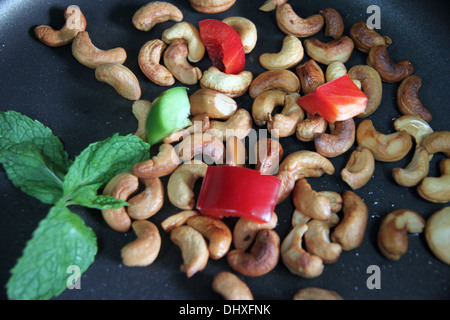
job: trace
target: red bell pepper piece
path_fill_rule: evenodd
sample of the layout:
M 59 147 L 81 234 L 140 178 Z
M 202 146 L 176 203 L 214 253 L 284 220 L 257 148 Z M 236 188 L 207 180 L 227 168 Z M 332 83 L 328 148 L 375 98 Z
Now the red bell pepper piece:
M 221 21 L 213 19 L 207 19 L 199 22 L 199 26 L 200 36 L 203 43 L 214 66 L 223 72 L 230 74 L 237 74 L 244 70 L 245 66 L 245 54 L 243 45 L 239 34 L 231 27 L 227 24 Z
M 348 75 L 344 75 L 332 81 L 320 86 L 314 91 L 300 98 L 297 102 L 302 108 L 311 114 L 320 114 L 320 116 L 329 122 L 333 123 L 337 121 L 343 121 L 358 115 L 365 111 L 368 100 L 367 96 L 359 89 Z
M 202 184 L 196 208 L 202 214 L 219 218 L 234 216 L 253 220 L 260 223 L 269 222 L 275 207 L 281 180 L 273 176 L 261 174 L 259 171 L 247 168 L 223 165 L 221 166 L 209 166 Z

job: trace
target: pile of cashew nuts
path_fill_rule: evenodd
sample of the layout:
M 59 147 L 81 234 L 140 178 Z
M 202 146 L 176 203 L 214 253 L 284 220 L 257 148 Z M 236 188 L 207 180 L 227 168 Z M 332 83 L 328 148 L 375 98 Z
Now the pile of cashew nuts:
M 102 210 L 104 221 L 113 229 L 122 232 L 134 231 L 137 239 L 121 249 L 123 264 L 127 266 L 149 266 L 157 259 L 161 246 L 160 229 L 150 220 L 163 206 L 165 197 L 180 211 L 164 219 L 160 226 L 181 250 L 183 261 L 181 269 L 189 278 L 206 268 L 208 261 L 225 258 L 233 271 L 239 275 L 253 277 L 262 276 L 273 270 L 281 261 L 292 274 L 305 278 L 314 278 L 322 275 L 325 265 L 336 262 L 342 253 L 359 247 L 364 239 L 369 209 L 356 192 L 372 178 L 377 162 L 395 162 L 404 158 L 415 148 L 411 162 L 404 168 L 395 168 L 392 173 L 394 181 L 403 187 L 415 187 L 418 195 L 427 201 L 444 204 L 450 201 L 450 131 L 434 131 L 430 125 L 432 115 L 420 102 L 418 92 L 422 79 L 414 74 L 414 66 L 408 59 L 397 62 L 390 59 L 388 49 L 393 40 L 371 29 L 363 22 L 357 22 L 350 28 L 348 36 L 344 35 L 344 22 L 339 12 L 329 7 L 309 17 L 301 18 L 286 0 L 267 0 L 259 9 L 265 12 L 275 11 L 277 25 L 285 37 L 279 52 L 261 54 L 258 61 L 266 71 L 256 76 L 247 70 L 235 75 L 226 74 L 213 66 L 204 71 L 193 65 L 204 57 L 205 49 L 196 27 L 183 19 L 183 13 L 175 5 L 160 1 L 149 2 L 136 11 L 131 22 L 139 30 L 148 32 L 157 24 L 172 20 L 175 24 L 163 32 L 160 39 L 153 39 L 143 45 L 137 57 L 141 71 L 152 82 L 160 86 L 172 86 L 178 81 L 187 85 L 199 85 L 200 89 L 190 95 L 192 126 L 176 131 L 164 139 L 157 155 L 146 161 L 134 164 L 132 171 L 118 174 L 104 188 L 103 193 L 129 202 L 126 208 Z M 281 179 L 277 205 L 291 197 L 295 208 L 289 233 L 281 240 L 275 229 L 279 221 L 275 211 L 270 222 L 260 224 L 240 217 L 232 228 L 220 219 L 204 216 L 195 210 L 196 196 L 193 185 L 204 176 L 209 165 L 247 166 L 248 156 L 257 154 L 254 169 Z M 145 121 L 152 102 L 140 99 L 141 89 L 136 75 L 123 64 L 128 56 L 123 48 L 101 50 L 94 46 L 86 30 L 86 19 L 78 6 L 70 6 L 65 10 L 66 24 L 59 31 L 45 25 L 35 28 L 36 38 L 50 46 L 72 45 L 72 54 L 82 65 L 94 69 L 97 80 L 110 84 L 123 97 L 133 101 L 132 111 L 138 121 L 138 128 L 135 134 L 145 140 Z M 449 206 L 433 214 L 427 221 L 418 213 L 409 209 L 399 209 L 387 214 L 380 225 L 377 239 L 380 252 L 388 259 L 397 260 L 407 253 L 408 243 L 407 233 L 424 233 L 430 250 L 441 260 L 450 265 L 450 245 L 448 241 L 450 215 Z M 368 105 L 357 126 L 354 119 L 329 123 L 319 115 L 308 114 L 296 103 L 301 94 L 308 94 L 321 85 L 345 74 L 349 75 L 368 97 Z M 395 133 L 380 133 L 368 117 L 376 111 L 381 103 L 383 82 L 399 83 L 396 100 L 401 116 L 394 121 Z M 254 299 L 250 288 L 235 274 L 224 270 L 213 278 L 212 288 L 226 299 Z M 340 173 L 342 179 L 351 189 L 342 193 L 314 190 L 308 179 L 337 173 L 330 159 L 344 154 L 354 147 Z M 257 26 L 245 17 L 230 17 L 222 20 L 238 32 L 247 54 L 251 53 L 257 43 Z M 194 11 L 206 14 L 224 12 L 234 5 L 235 0 L 189 0 Z M 293 299 L 343 299 L 335 292 L 318 288 L 303 288 L 294 294 Z M 300 150 L 285 155 L 279 140 L 293 135 L 301 142 L 313 142 L 316 151 Z M 246 149 L 244 141 L 254 126 L 266 128 L 273 138 L 260 138 L 252 151 Z M 443 153 L 446 157 L 441 163 L 441 177 L 428 176 L 430 163 L 435 153 Z M 348 70 L 345 65 L 355 49 L 367 55 L 367 64 L 354 66 Z M 254 100 L 251 110 L 239 107 L 234 98 L 247 94 Z M 333 39 L 325 43 L 313 37 L 325 27 L 324 36 Z M 194 159 L 198 154 L 207 156 L 210 162 Z M 167 191 L 161 180 L 168 176 Z M 275 107 L 283 107 L 280 113 L 274 113 Z

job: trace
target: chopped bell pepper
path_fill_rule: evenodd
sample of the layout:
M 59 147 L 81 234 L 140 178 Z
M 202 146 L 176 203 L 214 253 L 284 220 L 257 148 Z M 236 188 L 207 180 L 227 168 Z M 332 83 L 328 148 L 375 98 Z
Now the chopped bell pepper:
M 243 71 L 245 67 L 245 51 L 239 34 L 231 27 L 227 24 L 221 21 L 213 19 L 207 19 L 199 22 L 199 26 L 200 36 L 203 43 L 214 66 L 223 72 L 230 74 L 237 74 Z
M 299 98 L 297 102 L 302 108 L 311 114 L 318 114 L 327 121 L 333 123 L 337 121 L 344 121 L 360 114 L 364 112 L 367 106 L 368 99 L 366 95 L 358 88 L 349 75 L 345 75 L 320 86 L 314 91 Z
M 229 217 L 241 217 L 262 223 L 270 221 L 275 207 L 281 180 L 274 176 L 262 174 L 259 171 L 248 168 L 222 165 L 220 166 L 209 166 L 203 181 L 200 192 L 196 208 L 202 214 L 218 218 Z

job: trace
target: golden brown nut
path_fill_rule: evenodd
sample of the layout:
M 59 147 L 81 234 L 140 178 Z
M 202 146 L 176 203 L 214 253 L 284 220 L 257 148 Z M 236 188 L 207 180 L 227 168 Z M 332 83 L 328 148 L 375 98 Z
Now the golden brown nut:
M 349 35 L 353 40 L 355 44 L 355 48 L 360 51 L 364 53 L 368 53 L 371 47 L 381 45 L 387 47 L 393 42 L 389 37 L 379 35 L 374 29 L 370 29 L 365 22 L 359 21 L 352 26 L 349 31 Z
M 184 84 L 191 85 L 195 85 L 203 75 L 200 69 L 191 65 L 188 60 L 188 48 L 184 40 L 180 39 L 174 39 L 170 44 L 164 53 L 163 58 L 164 63 L 167 68 L 177 80 Z
M 273 174 L 277 171 L 282 158 L 284 153 L 282 145 L 276 140 L 269 138 L 262 138 L 257 141 L 254 149 L 256 161 L 255 169 L 265 174 Z
M 424 199 L 431 202 L 436 203 L 446 203 L 450 201 L 450 158 L 446 158 L 440 161 L 440 165 L 441 177 L 425 177 L 422 181 L 417 187 L 418 194 Z
M 286 0 L 266 0 L 263 5 L 258 9 L 265 12 L 267 12 L 274 11 L 277 7 L 282 5 L 288 1 Z
M 213 290 L 218 293 L 222 295 L 225 300 L 254 300 L 253 295 L 246 283 L 244 282 L 231 272 L 223 271 L 214 276 L 212 284 Z
M 261 223 L 251 220 L 243 218 L 239 218 L 234 227 L 233 232 L 233 244 L 235 248 L 244 251 L 250 247 L 254 240 L 259 230 L 264 229 L 274 229 L 277 225 L 278 221 L 278 217 L 274 211 L 271 216 L 271 220 L 268 222 Z
M 330 225 L 328 221 L 324 221 L 313 219 L 308 222 L 308 229 L 304 235 L 305 247 L 308 252 L 321 258 L 324 264 L 328 264 L 336 262 L 339 258 L 342 251 L 342 248 L 340 244 L 331 242 L 329 237 L 330 231 Z
M 429 110 L 424 107 L 420 101 L 418 95 L 418 91 L 421 86 L 422 82 L 422 78 L 416 75 L 412 75 L 402 80 L 398 88 L 397 93 L 397 105 L 401 113 L 405 115 L 414 115 L 419 117 L 428 122 L 432 120 L 432 115 Z
M 164 142 L 159 148 L 159 151 L 157 155 L 148 160 L 136 163 L 133 166 L 133 174 L 140 178 L 146 179 L 166 176 L 172 173 L 178 166 L 181 162 L 173 146 Z
M 290 4 L 286 3 L 281 5 L 276 8 L 276 18 L 277 24 L 281 31 L 287 34 L 290 34 L 302 38 L 311 36 L 319 32 L 322 28 L 324 24 L 324 19 L 321 14 L 316 14 L 306 18 L 302 18 L 296 14 Z
M 247 54 L 251 52 L 255 48 L 257 41 L 257 29 L 254 23 L 250 20 L 246 18 L 242 17 L 234 16 L 236 17 L 228 17 L 223 20 L 222 21 L 230 26 L 237 32 L 241 39 L 244 49 L 244 53 Z
M 328 122 L 318 114 L 311 115 L 310 113 L 306 112 L 306 118 L 298 122 L 296 130 L 296 136 L 298 140 L 305 142 L 314 140 L 316 134 L 324 133 L 327 130 Z
M 201 39 L 199 31 L 192 23 L 186 21 L 182 21 L 177 23 L 162 33 L 161 38 L 166 44 L 170 44 L 173 41 L 177 39 L 181 39 L 185 40 L 188 46 L 188 61 L 195 63 L 201 60 L 205 53 L 206 49 Z
M 427 151 L 422 147 L 416 148 L 412 159 L 410 163 L 404 168 L 394 168 L 392 172 L 394 180 L 401 186 L 410 187 L 416 186 L 420 181 L 428 175 L 429 169 L 429 156 Z
M 140 137 L 143 141 L 147 142 L 146 133 L 146 122 L 149 112 L 151 106 L 151 102 L 147 100 L 137 100 L 133 103 L 132 108 L 132 112 L 138 122 L 138 127 L 134 135 Z
M 233 6 L 235 4 L 236 0 L 189 0 L 189 2 L 193 9 L 198 12 L 206 14 L 211 14 L 223 12 L 227 10 Z
M 335 61 L 346 63 L 349 59 L 354 49 L 354 45 L 352 39 L 346 36 L 324 43 L 316 38 L 309 38 L 304 41 L 304 45 L 307 55 L 316 61 L 323 64 L 328 65 Z
M 403 60 L 396 62 L 390 59 L 386 46 L 378 45 L 371 48 L 368 54 L 367 60 L 367 64 L 375 69 L 379 74 L 382 80 L 386 82 L 393 83 L 399 82 L 413 74 L 414 70 L 413 64 L 408 60 Z
M 153 1 L 139 8 L 135 13 L 132 18 L 132 23 L 138 30 L 145 31 L 150 31 L 156 24 L 165 22 L 170 20 L 179 22 L 183 20 L 183 12 L 174 5 L 170 3 L 161 1 Z
M 227 95 L 223 93 L 210 89 L 202 88 L 195 91 L 189 98 L 190 103 L 191 107 L 191 114 L 194 116 L 204 113 L 208 114 L 209 117 L 213 119 L 228 119 L 236 112 L 237 108 L 237 104 L 235 100 Z
M 450 265 L 450 241 L 449 237 L 450 223 L 450 207 L 446 207 L 442 209 L 433 213 L 431 217 L 426 221 L 425 233 L 425 237 L 428 245 L 430 249 L 436 257 L 445 263 Z
M 141 179 L 141 180 L 145 186 L 144 190 L 128 200 L 128 204 L 127 211 L 130 217 L 134 219 L 141 220 L 147 219 L 156 214 L 162 207 L 164 203 L 164 187 L 160 179 L 161 178 L 152 178 L 148 179 Z
M 422 141 L 422 145 L 427 151 L 431 155 L 440 152 L 444 153 L 448 157 L 450 157 L 450 131 L 436 131 L 425 136 Z
M 327 9 L 320 10 L 319 13 L 324 17 L 325 23 L 325 30 L 324 35 L 336 39 L 341 37 L 344 31 L 344 25 L 342 17 L 339 12 L 335 9 L 331 8 L 325 8 Z
M 298 123 L 303 120 L 305 115 L 305 111 L 297 104 L 298 99 L 300 98 L 300 94 L 296 93 L 292 93 L 285 96 L 284 106 L 281 112 L 274 115 L 270 117 L 267 124 L 267 128 L 272 136 L 280 138 L 287 137 L 292 135 L 296 132 Z
M 244 142 L 236 136 L 230 136 L 226 141 L 225 145 L 226 151 L 226 159 L 225 161 L 226 165 L 233 166 L 244 167 L 246 163 L 247 159 L 247 151 Z
M 206 132 L 215 136 L 224 141 L 226 141 L 229 137 L 234 136 L 241 140 L 245 138 L 251 131 L 253 127 L 253 122 L 251 114 L 247 110 L 243 108 L 239 108 L 230 118 L 225 121 L 215 120 L 210 121 L 210 129 L 206 131 Z
M 322 68 L 318 65 L 316 61 L 311 59 L 306 62 L 297 66 L 296 71 L 298 78 L 300 79 L 302 91 L 305 95 L 317 89 L 321 85 L 325 83 L 325 77 Z
M 229 96 L 233 98 L 241 96 L 245 94 L 249 88 L 252 82 L 253 78 L 253 74 L 250 72 L 245 70 L 238 74 L 227 74 L 221 71 L 217 67 L 211 66 L 208 70 L 204 71 L 203 75 L 200 81 L 200 85 L 202 88 L 206 88 L 214 90 L 220 92 Z
M 175 83 L 175 79 L 171 72 L 164 66 L 160 64 L 163 53 L 167 46 L 162 40 L 158 39 L 154 39 L 146 42 L 141 48 L 138 56 L 138 60 L 139 66 L 144 75 L 153 82 L 159 85 L 164 86 L 170 86 Z
M 297 291 L 294 295 L 293 300 L 343 300 L 343 298 L 338 294 L 334 291 L 319 288 L 309 287 L 307 288 L 301 289 Z
M 158 228 L 152 222 L 145 220 L 140 221 L 135 221 L 132 223 L 132 227 L 137 237 L 137 239 L 124 246 L 121 250 L 121 255 L 124 266 L 147 266 L 153 263 L 159 254 L 161 245 L 161 239 Z
M 329 158 L 338 156 L 344 153 L 352 147 L 355 141 L 356 127 L 353 118 L 342 121 L 336 121 L 333 130 L 329 133 L 320 133 L 315 135 L 314 143 L 317 152 L 322 155 Z
M 179 212 L 168 217 L 161 222 L 161 226 L 165 232 L 171 233 L 170 232 L 174 229 L 182 225 L 186 224 L 187 220 L 193 216 L 196 216 L 200 214 L 198 211 L 192 210 L 184 210 Z
M 262 67 L 269 70 L 288 69 L 298 64 L 302 60 L 304 55 L 304 51 L 303 46 L 300 40 L 296 37 L 292 35 L 288 35 L 284 38 L 281 50 L 277 53 L 265 53 L 259 56 L 259 61 Z
M 300 89 L 300 82 L 296 74 L 289 70 L 268 70 L 258 75 L 251 83 L 249 90 L 250 97 L 254 99 L 260 94 L 265 91 L 276 89 L 282 90 L 288 93 L 298 93 Z
M 101 65 L 95 69 L 95 76 L 98 81 L 106 83 L 113 87 L 117 93 L 126 99 L 131 100 L 139 100 L 141 94 L 141 90 L 140 86 L 139 81 L 133 72 L 128 68 L 121 64 L 115 63 L 109 63 Z
M 189 136 L 185 138 L 179 143 L 175 147 L 175 148 L 180 159 L 185 162 L 190 160 L 199 154 L 207 155 L 214 163 L 219 164 L 223 164 L 225 156 L 225 146 L 222 139 L 218 138 L 218 137 L 207 132 L 202 133 L 196 133 Z
M 266 124 L 271 118 L 271 114 L 275 108 L 279 106 L 283 106 L 285 101 L 286 92 L 281 90 L 275 89 L 270 89 L 263 92 L 256 96 L 253 102 L 252 107 L 252 116 L 254 121 L 257 126 L 262 126 Z
M 292 195 L 293 203 L 296 209 L 305 215 L 313 219 L 320 220 L 328 220 L 331 216 L 331 203 L 330 198 L 322 195 L 314 190 L 305 178 L 302 178 L 297 181 L 293 190 Z
M 375 167 L 375 160 L 371 151 L 363 146 L 358 146 L 352 153 L 344 168 L 342 169 L 341 174 L 343 180 L 354 190 L 363 187 L 369 181 L 373 174 Z
M 404 131 L 411 135 L 414 139 L 416 143 L 416 148 L 421 147 L 423 139 L 428 135 L 434 132 L 434 131 L 428 123 L 421 118 L 417 116 L 411 115 L 404 115 L 394 120 L 394 128 L 398 131 Z M 430 155 L 430 161 L 432 156 Z

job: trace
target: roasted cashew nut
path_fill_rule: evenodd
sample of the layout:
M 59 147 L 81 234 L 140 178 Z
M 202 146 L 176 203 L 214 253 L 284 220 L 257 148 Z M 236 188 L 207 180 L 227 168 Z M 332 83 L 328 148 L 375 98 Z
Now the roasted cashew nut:
M 183 15 L 182 11 L 178 9 L 175 5 L 167 2 L 157 1 L 152 1 L 138 9 L 135 13 L 132 18 L 132 23 L 138 30 L 145 31 L 149 31 L 157 24 L 162 23 L 168 21 L 175 21 L 179 22 L 183 20 Z
M 250 86 L 252 82 L 253 78 L 253 74 L 250 72 L 245 70 L 238 74 L 227 74 L 221 71 L 217 67 L 211 66 L 208 70 L 204 71 L 203 75 L 200 81 L 200 85 L 202 88 L 206 88 L 214 90 L 220 92 L 229 96 L 233 98 L 241 96 L 245 94 Z
M 288 93 L 299 93 L 301 84 L 296 74 L 289 70 L 269 70 L 262 73 L 255 78 L 251 83 L 249 89 L 249 93 L 250 97 L 254 99 L 260 94 L 265 91 L 276 89 L 282 90 Z
M 318 288 L 312 287 L 309 287 L 298 290 L 295 294 L 294 293 L 293 300 L 343 300 L 343 298 L 337 293 L 335 291 Z
M 307 55 L 316 61 L 323 64 L 328 65 L 335 61 L 346 63 L 349 59 L 353 51 L 354 47 L 353 41 L 348 36 L 344 36 L 325 43 L 321 41 L 316 38 L 309 38 L 304 41 L 304 45 Z
M 358 146 L 351 154 L 344 168 L 342 169 L 341 174 L 342 179 L 354 190 L 358 189 L 366 185 L 371 178 L 373 174 L 375 167 L 375 160 L 371 151 L 363 146 Z
M 293 203 L 296 209 L 305 215 L 313 219 L 320 220 L 328 220 L 331 216 L 331 202 L 329 197 L 322 195 L 314 190 L 305 178 L 302 178 L 297 181 L 293 190 L 292 195 Z
M 140 137 L 143 141 L 147 142 L 146 133 L 146 122 L 149 112 L 151 106 L 151 102 L 147 100 L 138 100 L 133 103 L 132 108 L 132 112 L 138 122 L 138 127 L 134 135 Z
M 139 187 L 139 182 L 137 177 L 130 172 L 124 172 L 115 176 L 108 182 L 103 190 L 103 195 L 107 195 L 124 201 L 128 200 L 131 194 L 137 191 Z M 131 220 L 124 206 L 118 209 L 102 209 L 102 215 L 106 223 L 113 229 L 120 232 L 127 232 L 131 226 Z
M 296 69 L 296 74 L 300 80 L 302 91 L 305 94 L 312 92 L 318 88 L 321 85 L 325 83 L 325 79 L 324 74 L 322 68 L 318 65 L 316 61 L 311 59 L 306 62 L 297 66 Z
M 129 100 L 139 100 L 141 94 L 141 90 L 139 82 L 137 78 L 133 72 L 122 64 L 114 63 L 110 63 L 101 65 L 95 69 L 95 76 L 98 81 L 104 82 L 108 84 L 114 88 L 118 94 L 125 98 Z
M 401 131 L 389 134 L 384 134 L 379 132 L 375 129 L 371 120 L 368 119 L 364 120 L 357 126 L 356 139 L 359 145 L 368 148 L 372 153 L 376 161 L 391 162 L 398 161 L 405 157 L 408 153 L 412 146 L 412 141 L 411 137 L 408 133 Z
M 387 50 L 386 46 L 382 45 L 378 45 L 371 48 L 368 54 L 366 63 L 377 71 L 383 81 L 391 83 L 401 82 L 404 79 L 412 75 L 414 71 L 414 67 L 412 63 L 408 60 L 403 60 L 396 62 L 392 61 Z
M 133 174 L 140 178 L 145 179 L 153 178 L 162 177 L 166 176 L 170 174 L 178 167 L 181 162 L 173 146 L 164 142 L 159 148 L 158 154 L 151 159 L 141 162 L 135 163 L 132 168 Z
M 309 279 L 318 277 L 322 274 L 324 267 L 322 259 L 315 255 L 309 253 L 302 248 L 302 240 L 303 236 L 308 229 L 308 224 L 302 224 L 296 226 L 290 231 L 281 244 L 281 257 L 284 264 L 291 273 Z
M 267 12 L 274 11 L 277 7 L 282 5 L 286 3 L 288 1 L 286 0 L 266 0 L 263 5 L 258 9 L 265 12 Z
M 174 39 L 170 44 L 164 53 L 163 57 L 164 63 L 166 67 L 173 75 L 179 81 L 184 84 L 191 85 L 195 85 L 199 80 L 202 76 L 201 70 L 197 67 L 193 67 L 188 61 L 188 48 L 183 39 Z
M 193 210 L 195 203 L 193 188 L 197 180 L 205 176 L 208 165 L 199 160 L 193 160 L 184 163 L 177 168 L 170 176 L 167 187 L 167 193 L 169 201 L 176 207 L 185 210 Z
M 275 114 L 274 117 L 270 116 L 269 120 L 267 124 L 267 128 L 272 136 L 280 138 L 287 137 L 292 135 L 296 132 L 297 128 L 297 124 L 304 119 L 305 113 L 303 109 L 297 104 L 300 94 L 296 93 L 292 93 L 285 96 L 284 106 L 280 113 Z
M 226 300 L 254 300 L 253 295 L 246 283 L 244 282 L 231 272 L 223 271 L 214 276 L 213 280 L 212 285 L 213 290 L 222 296 Z
M 184 21 L 186 22 L 179 22 L 170 28 L 165 30 L 162 34 L 162 39 L 165 43 L 170 44 L 173 40 L 178 39 L 182 39 L 187 42 L 189 54 L 188 55 L 188 60 L 193 63 L 200 61 L 203 57 L 205 53 L 205 47 L 202 42 L 200 36 L 198 29 L 191 23 Z
M 184 210 L 180 212 L 179 212 L 168 217 L 161 222 L 161 227 L 162 227 L 164 231 L 169 233 L 176 228 L 182 225 L 186 224 L 187 220 L 192 217 L 196 216 L 200 213 L 194 210 Z
M 236 112 L 237 108 L 237 104 L 235 100 L 227 95 L 223 93 L 210 89 L 202 88 L 197 90 L 191 95 L 189 97 L 191 108 L 191 114 L 194 116 L 205 113 L 212 119 L 228 119 Z
M 371 47 L 375 46 L 380 45 L 388 47 L 393 41 L 388 37 L 379 35 L 374 29 L 369 28 L 365 22 L 359 21 L 352 26 L 349 31 L 349 35 L 354 42 L 356 49 L 364 53 L 368 53 Z
M 271 220 L 269 222 L 259 223 L 252 220 L 247 219 L 243 218 L 239 218 L 234 227 L 233 232 L 233 244 L 235 248 L 240 250 L 245 251 L 250 247 L 254 240 L 258 232 L 263 229 L 274 229 L 277 225 L 278 221 L 278 217 L 274 211 L 271 216 Z
M 450 207 L 444 207 L 444 208 L 436 212 L 431 215 L 426 222 L 425 231 L 425 238 L 428 245 L 433 254 L 439 259 L 446 264 L 450 265 L 450 240 L 448 236 L 450 228 Z
M 346 251 L 354 249 L 360 246 L 363 240 L 368 218 L 368 209 L 365 203 L 358 195 L 351 191 L 346 191 L 342 194 L 343 202 L 343 217 L 339 223 L 334 229 L 330 237 L 333 242 L 339 243 L 342 247 L 342 249 Z
M 367 97 L 368 99 L 367 105 L 365 111 L 358 116 L 359 118 L 368 116 L 375 112 L 378 108 L 381 102 L 382 98 L 382 81 L 380 76 L 378 72 L 373 68 L 369 66 L 365 65 L 356 65 L 349 69 L 348 74 L 354 81 L 358 81 L 361 85 L 361 89 Z
M 249 134 L 253 127 L 253 122 L 252 117 L 248 111 L 243 108 L 239 108 L 230 118 L 225 121 L 215 120 L 210 121 L 210 128 L 207 133 L 211 134 L 225 141 L 229 138 L 234 136 L 241 140 L 245 138 Z
M 244 167 L 246 163 L 247 159 L 247 151 L 244 142 L 236 136 L 230 136 L 226 141 L 225 145 L 226 151 L 226 162 L 225 160 L 226 165 L 233 166 Z
M 350 119 L 342 121 L 336 121 L 333 130 L 329 133 L 320 133 L 315 135 L 314 143 L 317 152 L 322 155 L 329 158 L 338 156 L 344 153 L 352 147 L 355 141 L 356 126 L 352 117 Z
M 428 175 L 429 169 L 429 156 L 427 151 L 422 147 L 418 147 L 420 148 L 416 148 L 412 159 L 410 163 L 404 168 L 394 168 L 392 172 L 394 180 L 401 186 L 410 187 L 416 186 L 424 178 Z
M 414 233 L 421 233 L 425 226 L 425 221 L 419 214 L 413 211 L 404 209 L 400 209 L 391 212 L 384 217 L 379 228 L 377 239 L 378 246 L 383 255 L 390 260 L 398 260 L 408 251 L 408 241 L 407 232 Z
M 398 88 L 397 93 L 397 105 L 400 112 L 405 115 L 414 115 L 419 117 L 428 122 L 432 120 L 432 116 L 431 112 L 424 107 L 419 99 L 418 95 L 418 91 L 421 86 L 422 82 L 422 78 L 416 75 L 412 75 L 402 80 Z
M 256 158 L 255 170 L 256 170 L 264 174 L 275 174 L 277 171 L 282 158 L 284 153 L 282 145 L 276 140 L 269 138 L 261 138 L 256 143 L 254 148 L 255 160 Z
M 153 82 L 161 86 L 170 86 L 175 83 L 175 79 L 171 72 L 164 66 L 160 64 L 160 61 L 164 51 L 168 47 L 162 40 L 158 39 L 154 39 L 146 42 L 141 48 L 138 56 L 138 60 L 139 66 L 144 75 Z
M 256 45 L 257 41 L 257 29 L 254 23 L 248 19 L 243 17 L 227 17 L 222 21 L 230 26 L 237 32 L 241 39 L 241 41 L 244 47 L 244 53 L 247 54 L 253 50 Z
M 141 192 L 131 198 L 128 202 L 129 206 L 127 207 L 127 211 L 129 216 L 134 219 L 141 220 L 147 219 L 151 217 L 157 213 L 162 207 L 164 203 L 164 187 L 159 177 L 156 178 L 142 179 L 143 184 L 145 185 L 145 189 Z
M 211 14 L 223 12 L 227 10 L 233 6 L 236 1 L 237 0 L 189 0 L 189 2 L 191 6 L 195 11 L 206 14 Z
M 261 126 L 265 125 L 269 120 L 274 109 L 278 106 L 283 106 L 285 102 L 285 96 L 288 94 L 282 90 L 272 89 L 261 93 L 254 99 L 252 107 L 252 116 L 254 121 L 256 125 Z
M 222 139 L 218 138 L 218 137 L 207 132 L 202 133 L 195 133 L 185 138 L 179 143 L 175 147 L 177 153 L 180 159 L 185 162 L 193 159 L 196 155 L 200 154 L 204 155 L 209 156 L 214 163 L 219 164 L 223 164 L 225 157 L 225 146 Z
M 161 245 L 161 239 L 158 228 L 152 222 L 145 220 L 140 221 L 135 221 L 132 223 L 132 227 L 137 237 L 137 239 L 124 246 L 121 250 L 122 263 L 127 266 L 147 266 L 153 263 L 159 254 Z
M 450 131 L 436 131 L 429 134 L 424 137 L 421 144 L 427 151 L 431 155 L 440 152 L 444 153 L 448 157 L 450 157 Z
M 394 120 L 394 128 L 398 131 L 404 131 L 409 134 L 413 137 L 416 143 L 416 148 L 421 147 L 423 139 L 428 135 L 434 132 L 430 125 L 420 117 L 412 115 L 404 115 Z M 430 159 L 432 156 L 430 154 Z
M 319 13 L 324 17 L 325 23 L 325 30 L 324 35 L 336 39 L 341 37 L 344 31 L 344 23 L 342 17 L 338 11 L 332 8 L 325 8 L 327 9 L 320 10 Z
M 315 139 L 316 134 L 324 133 L 327 130 L 328 122 L 318 114 L 311 115 L 310 113 L 306 112 L 306 118 L 298 122 L 296 129 L 296 135 L 297 139 L 304 142 L 311 141 Z
M 126 51 L 120 47 L 107 50 L 102 50 L 96 47 L 92 42 L 87 31 L 80 31 L 74 39 L 72 43 L 72 53 L 76 60 L 80 62 L 84 66 L 94 69 L 103 64 L 110 63 L 114 63 L 123 64 L 127 57 Z
M 287 35 L 283 41 L 281 50 L 277 53 L 265 53 L 259 56 L 259 61 L 262 67 L 269 70 L 288 69 L 298 64 L 302 60 L 304 55 L 304 51 L 303 46 L 300 40 L 296 37 L 292 35 Z
M 286 3 L 281 5 L 276 8 L 276 18 L 277 24 L 281 31 L 286 34 L 290 34 L 302 38 L 309 37 L 319 32 L 322 28 L 324 24 L 324 19 L 322 15 L 318 14 L 312 15 L 306 18 L 301 18 L 293 9 L 290 4 Z
M 440 165 L 441 177 L 425 177 L 417 187 L 418 194 L 424 199 L 431 202 L 436 203 L 446 203 L 450 201 L 450 158 L 446 158 L 441 160 Z
M 257 234 L 254 243 L 249 252 L 237 249 L 231 250 L 227 255 L 227 260 L 230 267 L 237 272 L 243 275 L 253 277 L 265 275 L 274 269 L 278 263 L 280 254 L 280 240 L 278 234 L 274 231 L 270 229 L 260 229 Z
M 192 125 L 182 129 L 176 130 L 170 134 L 170 135 L 163 139 L 163 143 L 172 144 L 170 143 L 179 142 L 185 138 L 193 134 L 206 132 L 210 127 L 210 122 L 209 117 L 206 113 L 202 113 L 197 115 L 191 119 Z
M 342 251 L 341 245 L 337 243 L 332 243 L 329 236 L 330 232 L 330 225 L 328 221 L 324 221 L 313 219 L 308 224 L 308 229 L 304 235 L 305 246 L 307 251 L 312 254 L 320 257 L 325 264 L 330 264 L 336 262 L 339 258 Z
M 206 216 L 196 215 L 191 217 L 187 221 L 187 225 L 195 229 L 201 233 L 208 241 L 208 247 L 210 258 L 216 260 L 221 258 L 225 256 L 229 250 L 232 240 L 232 234 L 230 230 L 226 224 L 222 221 L 216 218 Z
M 49 46 L 56 47 L 63 46 L 71 43 L 80 31 L 84 31 L 86 28 L 86 21 L 85 17 L 78 6 L 74 5 L 69 5 L 64 11 L 65 24 L 60 30 L 56 30 L 51 27 L 46 25 L 42 25 L 38 26 L 34 29 L 34 33 L 38 40 L 45 44 Z
M 206 241 L 200 232 L 191 227 L 186 225 L 182 225 L 172 230 L 170 234 L 170 238 L 173 243 L 179 247 L 182 253 L 183 263 L 180 268 L 182 272 L 185 272 L 188 278 L 189 278 L 206 267 L 209 257 L 209 253 Z

